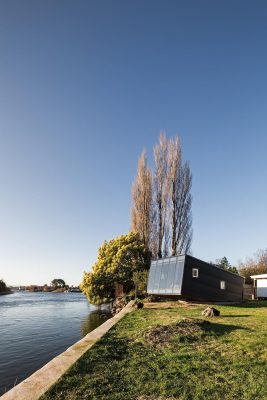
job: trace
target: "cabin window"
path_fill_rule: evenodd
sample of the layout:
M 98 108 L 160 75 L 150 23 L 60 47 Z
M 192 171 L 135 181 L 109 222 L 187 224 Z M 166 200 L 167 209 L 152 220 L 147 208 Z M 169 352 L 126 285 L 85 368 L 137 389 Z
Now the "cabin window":
M 198 273 L 198 268 L 193 268 L 192 271 L 192 277 L 194 278 L 198 278 L 199 274 Z
M 225 281 L 220 281 L 220 288 L 221 290 L 225 290 Z

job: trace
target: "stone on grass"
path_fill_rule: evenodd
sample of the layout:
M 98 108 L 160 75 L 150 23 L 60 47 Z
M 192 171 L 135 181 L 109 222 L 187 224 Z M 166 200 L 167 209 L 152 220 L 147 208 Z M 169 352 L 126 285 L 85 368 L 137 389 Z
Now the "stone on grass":
M 220 316 L 220 311 L 213 307 L 207 307 L 202 313 L 203 316 L 209 317 Z

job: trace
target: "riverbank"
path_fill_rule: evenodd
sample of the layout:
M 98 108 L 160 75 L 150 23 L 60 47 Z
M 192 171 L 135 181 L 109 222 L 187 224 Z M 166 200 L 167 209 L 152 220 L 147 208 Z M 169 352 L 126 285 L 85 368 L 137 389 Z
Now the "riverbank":
M 60 354 L 34 373 L 29 377 L 3 395 L 0 399 L 7 400 L 37 400 L 44 393 L 89 349 L 121 319 L 127 314 L 133 311 L 133 302 L 129 302 L 122 310 L 113 317 L 108 319 L 82 339 L 70 346 L 67 350 Z
M 203 323 L 204 318 L 200 316 L 204 305 L 180 305 L 173 303 L 162 309 L 161 303 L 149 305 L 128 315 L 114 327 L 92 348 L 81 357 L 70 369 L 41 399 L 46 400 L 90 399 L 107 400 L 154 400 L 158 399 L 201 400 L 231 400 L 235 399 L 260 400 L 267 398 L 266 364 L 267 358 L 267 302 L 254 301 L 240 305 L 216 306 L 221 312 L 221 316 L 209 320 L 210 323 Z M 162 330 L 156 326 L 168 326 Z
M 6 291 L 4 292 L 0 292 L 0 295 L 5 295 L 11 294 L 15 293 L 12 291 Z

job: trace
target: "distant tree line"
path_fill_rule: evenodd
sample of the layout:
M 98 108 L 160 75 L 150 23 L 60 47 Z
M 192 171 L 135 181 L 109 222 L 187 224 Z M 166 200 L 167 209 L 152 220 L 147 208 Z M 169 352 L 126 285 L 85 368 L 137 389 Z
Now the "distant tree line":
M 192 176 L 188 162 L 183 162 L 180 140 L 178 136 L 168 139 L 163 131 L 161 132 L 158 141 L 155 145 L 153 150 L 154 158 L 154 169 L 152 170 L 148 167 L 146 151 L 143 151 L 139 159 L 137 169 L 137 174 L 132 187 L 132 197 L 131 230 L 138 233 L 142 242 L 151 251 L 153 258 L 160 258 L 171 255 L 173 256 L 189 252 L 192 239 L 192 213 L 191 209 L 192 203 L 191 189 L 192 183 Z
M 0 279 L 0 294 L 1 292 L 3 293 L 10 292 L 10 290 L 6 285 L 6 284 L 3 279 Z
M 239 274 L 239 273 L 238 269 L 234 266 L 231 265 L 228 260 L 227 257 L 224 256 L 223 258 L 215 260 L 215 265 L 216 265 L 221 268 L 227 271 L 237 274 Z
M 62 288 L 66 287 L 66 284 L 64 280 L 63 279 L 55 278 L 57 279 L 53 279 L 51 282 L 51 286 L 54 288 Z
M 258 250 L 253 257 L 247 258 L 245 261 L 241 261 L 238 266 L 240 275 L 244 277 L 246 283 L 252 283 L 252 279 L 250 277 L 251 275 L 266 274 L 267 272 L 267 249 L 263 250 Z
M 59 291 L 63 291 L 69 288 L 69 287 L 65 282 L 63 279 L 56 278 L 51 281 L 50 286 L 46 284 L 40 286 L 36 285 L 31 285 L 26 287 L 26 291 L 27 290 L 31 292 L 46 292 Z
M 231 265 L 226 257 L 219 259 L 215 260 L 215 264 L 221 268 L 240 275 L 245 278 L 245 283 L 250 284 L 254 281 L 250 277 L 253 275 L 263 274 L 267 274 L 267 249 L 264 250 L 259 250 L 255 253 L 253 257 L 248 258 L 244 261 L 240 261 L 237 267 Z

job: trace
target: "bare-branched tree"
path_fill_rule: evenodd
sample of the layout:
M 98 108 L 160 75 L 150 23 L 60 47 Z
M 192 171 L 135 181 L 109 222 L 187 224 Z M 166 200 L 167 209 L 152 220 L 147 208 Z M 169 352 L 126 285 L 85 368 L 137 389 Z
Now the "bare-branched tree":
M 153 219 L 152 198 L 152 175 L 150 170 L 147 165 L 147 158 L 146 153 L 147 152 L 143 151 L 138 162 L 137 175 L 133 184 L 132 189 L 132 200 L 133 204 L 132 209 L 132 221 L 131 230 L 138 233 L 145 246 L 149 249 L 151 248 L 151 239 Z
M 160 132 L 159 141 L 154 147 L 154 152 L 155 170 L 153 180 L 154 197 L 155 207 L 155 222 L 154 226 L 155 230 L 154 240 L 156 240 L 155 247 L 155 254 L 158 258 L 162 258 L 162 255 L 166 253 L 166 245 L 164 249 L 164 241 L 166 232 L 167 216 L 168 187 L 167 175 L 168 169 L 168 141 L 164 132 Z
M 192 176 L 188 162 L 183 163 L 182 158 L 180 142 L 178 136 L 172 139 L 167 139 L 165 133 L 161 132 L 158 143 L 154 147 L 154 152 L 155 170 L 153 176 L 153 185 L 151 172 L 147 165 L 147 158 L 144 150 L 138 162 L 137 175 L 133 184 L 132 191 L 132 221 L 131 230 L 138 232 L 141 239 L 146 246 L 152 253 L 153 257 L 160 258 L 170 255 L 177 255 L 189 252 L 192 238 L 192 220 L 191 205 L 192 201 L 191 194 Z
M 244 277 L 246 283 L 252 283 L 253 281 L 251 277 L 253 275 L 263 274 L 267 273 L 267 249 L 263 250 L 259 250 L 255 253 L 254 257 L 246 259 L 245 261 L 240 261 L 239 264 L 239 271 L 240 275 Z
M 176 255 L 189 252 L 192 238 L 192 221 L 191 208 L 192 198 L 190 193 L 192 182 L 192 177 L 188 163 L 183 164 L 182 161 L 180 141 L 177 135 L 175 138 L 170 140 L 169 147 L 168 179 L 169 192 L 170 198 L 171 237 L 171 254 Z

